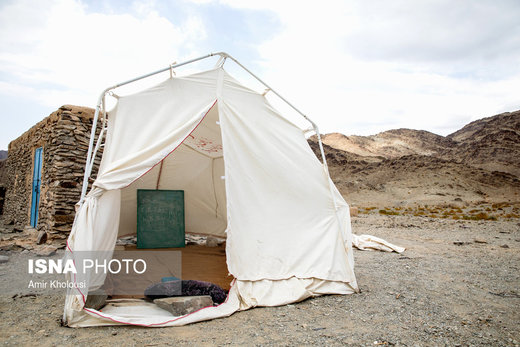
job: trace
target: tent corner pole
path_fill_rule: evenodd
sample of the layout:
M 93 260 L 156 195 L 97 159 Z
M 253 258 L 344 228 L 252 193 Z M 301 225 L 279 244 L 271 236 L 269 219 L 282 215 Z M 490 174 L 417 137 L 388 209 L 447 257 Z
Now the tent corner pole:
M 318 128 L 313 122 L 313 127 L 317 136 L 320 152 L 322 157 L 323 163 L 324 166 L 328 173 L 328 166 L 326 161 L 326 157 L 324 151 L 320 133 Z
M 99 96 L 93 119 L 93 120 L 89 142 L 89 146 L 87 154 L 87 160 L 86 158 L 85 168 L 82 187 L 81 197 L 79 202 L 81 203 L 84 199 L 86 195 L 88 187 L 88 181 L 90 177 L 92 167 L 92 163 L 91 163 L 94 146 L 94 140 L 97 128 L 97 124 L 102 103 L 103 98 L 109 89 L 105 89 L 101 95 Z

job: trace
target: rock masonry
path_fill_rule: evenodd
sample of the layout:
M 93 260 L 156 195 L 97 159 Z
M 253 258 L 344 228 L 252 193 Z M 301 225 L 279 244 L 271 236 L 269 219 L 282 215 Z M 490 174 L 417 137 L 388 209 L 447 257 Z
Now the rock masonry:
M 5 164 L 5 181 L 6 193 L 3 214 L 4 224 L 14 224 L 19 230 L 30 223 L 30 214 L 35 150 L 39 147 L 43 147 L 43 160 L 41 180 L 41 188 L 37 229 L 48 233 L 50 239 L 58 239 L 66 237 L 70 231 L 75 215 L 75 205 L 80 199 L 84 170 L 87 154 L 94 110 L 90 108 L 77 106 L 65 105 L 34 126 L 18 138 L 9 144 L 7 160 Z M 93 169 L 92 177 L 96 176 L 102 153 L 98 151 Z M 100 121 L 97 128 L 97 135 L 101 126 Z

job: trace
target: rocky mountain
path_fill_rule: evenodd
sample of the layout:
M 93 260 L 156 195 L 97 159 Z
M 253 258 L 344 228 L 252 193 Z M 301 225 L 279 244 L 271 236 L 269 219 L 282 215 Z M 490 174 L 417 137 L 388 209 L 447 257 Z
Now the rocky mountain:
M 482 119 L 471 123 L 456 132 L 445 137 L 425 131 L 406 129 L 389 130 L 372 136 L 347 136 L 337 133 L 327 134 L 322 137 L 330 174 L 338 188 L 349 201 L 363 205 L 383 203 L 429 203 L 452 201 L 520 201 L 520 111 Z M 318 145 L 316 137 L 311 137 L 308 142 L 320 159 Z
M 520 111 L 505 113 L 475 121 L 468 124 L 461 129 L 447 136 L 446 138 L 454 141 L 456 145 L 448 148 L 444 151 L 443 156 L 463 163 L 493 171 L 503 171 L 520 177 Z
M 421 155 L 436 155 L 453 145 L 453 141 L 447 138 L 427 131 L 407 129 L 396 129 L 383 132 L 376 135 L 366 136 L 347 136 L 337 133 L 326 134 L 322 136 L 322 142 L 334 148 L 365 156 L 370 156 L 386 158 L 395 158 L 403 156 L 416 154 Z
M 505 132 L 516 131 L 516 132 L 520 131 L 520 109 L 519 111 L 502 113 L 494 116 L 480 119 L 469 123 L 459 130 L 447 136 L 449 138 L 457 142 L 477 141 L 482 139 L 493 133 L 495 134 Z
M 7 151 L 3 150 L 0 150 L 0 160 L 6 159 L 7 157 Z

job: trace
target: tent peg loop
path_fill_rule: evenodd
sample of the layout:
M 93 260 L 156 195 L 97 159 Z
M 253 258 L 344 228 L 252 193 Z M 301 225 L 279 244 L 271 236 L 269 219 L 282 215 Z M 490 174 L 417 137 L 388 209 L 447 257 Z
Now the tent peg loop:
M 119 95 L 115 94 L 113 91 L 109 91 L 107 94 L 112 97 L 117 98 L 115 99 L 119 99 Z

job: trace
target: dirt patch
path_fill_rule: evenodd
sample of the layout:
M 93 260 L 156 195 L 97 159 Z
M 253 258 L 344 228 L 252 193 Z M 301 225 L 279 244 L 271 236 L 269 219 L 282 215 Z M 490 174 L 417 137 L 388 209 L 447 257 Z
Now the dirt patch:
M 356 273 L 362 293 L 345 296 L 322 296 L 287 306 L 258 308 L 234 314 L 230 317 L 176 328 L 103 327 L 80 329 L 61 327 L 59 323 L 63 308 L 63 294 L 39 292 L 34 295 L 0 295 L 0 341 L 6 345 L 25 345 L 37 343 L 44 346 L 71 344 L 82 346 L 99 345 L 226 345 L 344 345 L 363 346 L 386 345 L 423 346 L 441 345 L 482 346 L 496 345 L 511 346 L 520 344 L 519 312 L 520 254 L 520 226 L 517 220 L 478 221 L 431 218 L 422 216 L 382 215 L 374 213 L 353 218 L 353 231 L 358 234 L 371 234 L 408 248 L 403 254 L 362 251 L 355 251 Z M 19 276 L 16 269 L 30 255 L 12 252 L 8 262 L 0 265 L 0 283 L 3 288 L 12 288 Z

